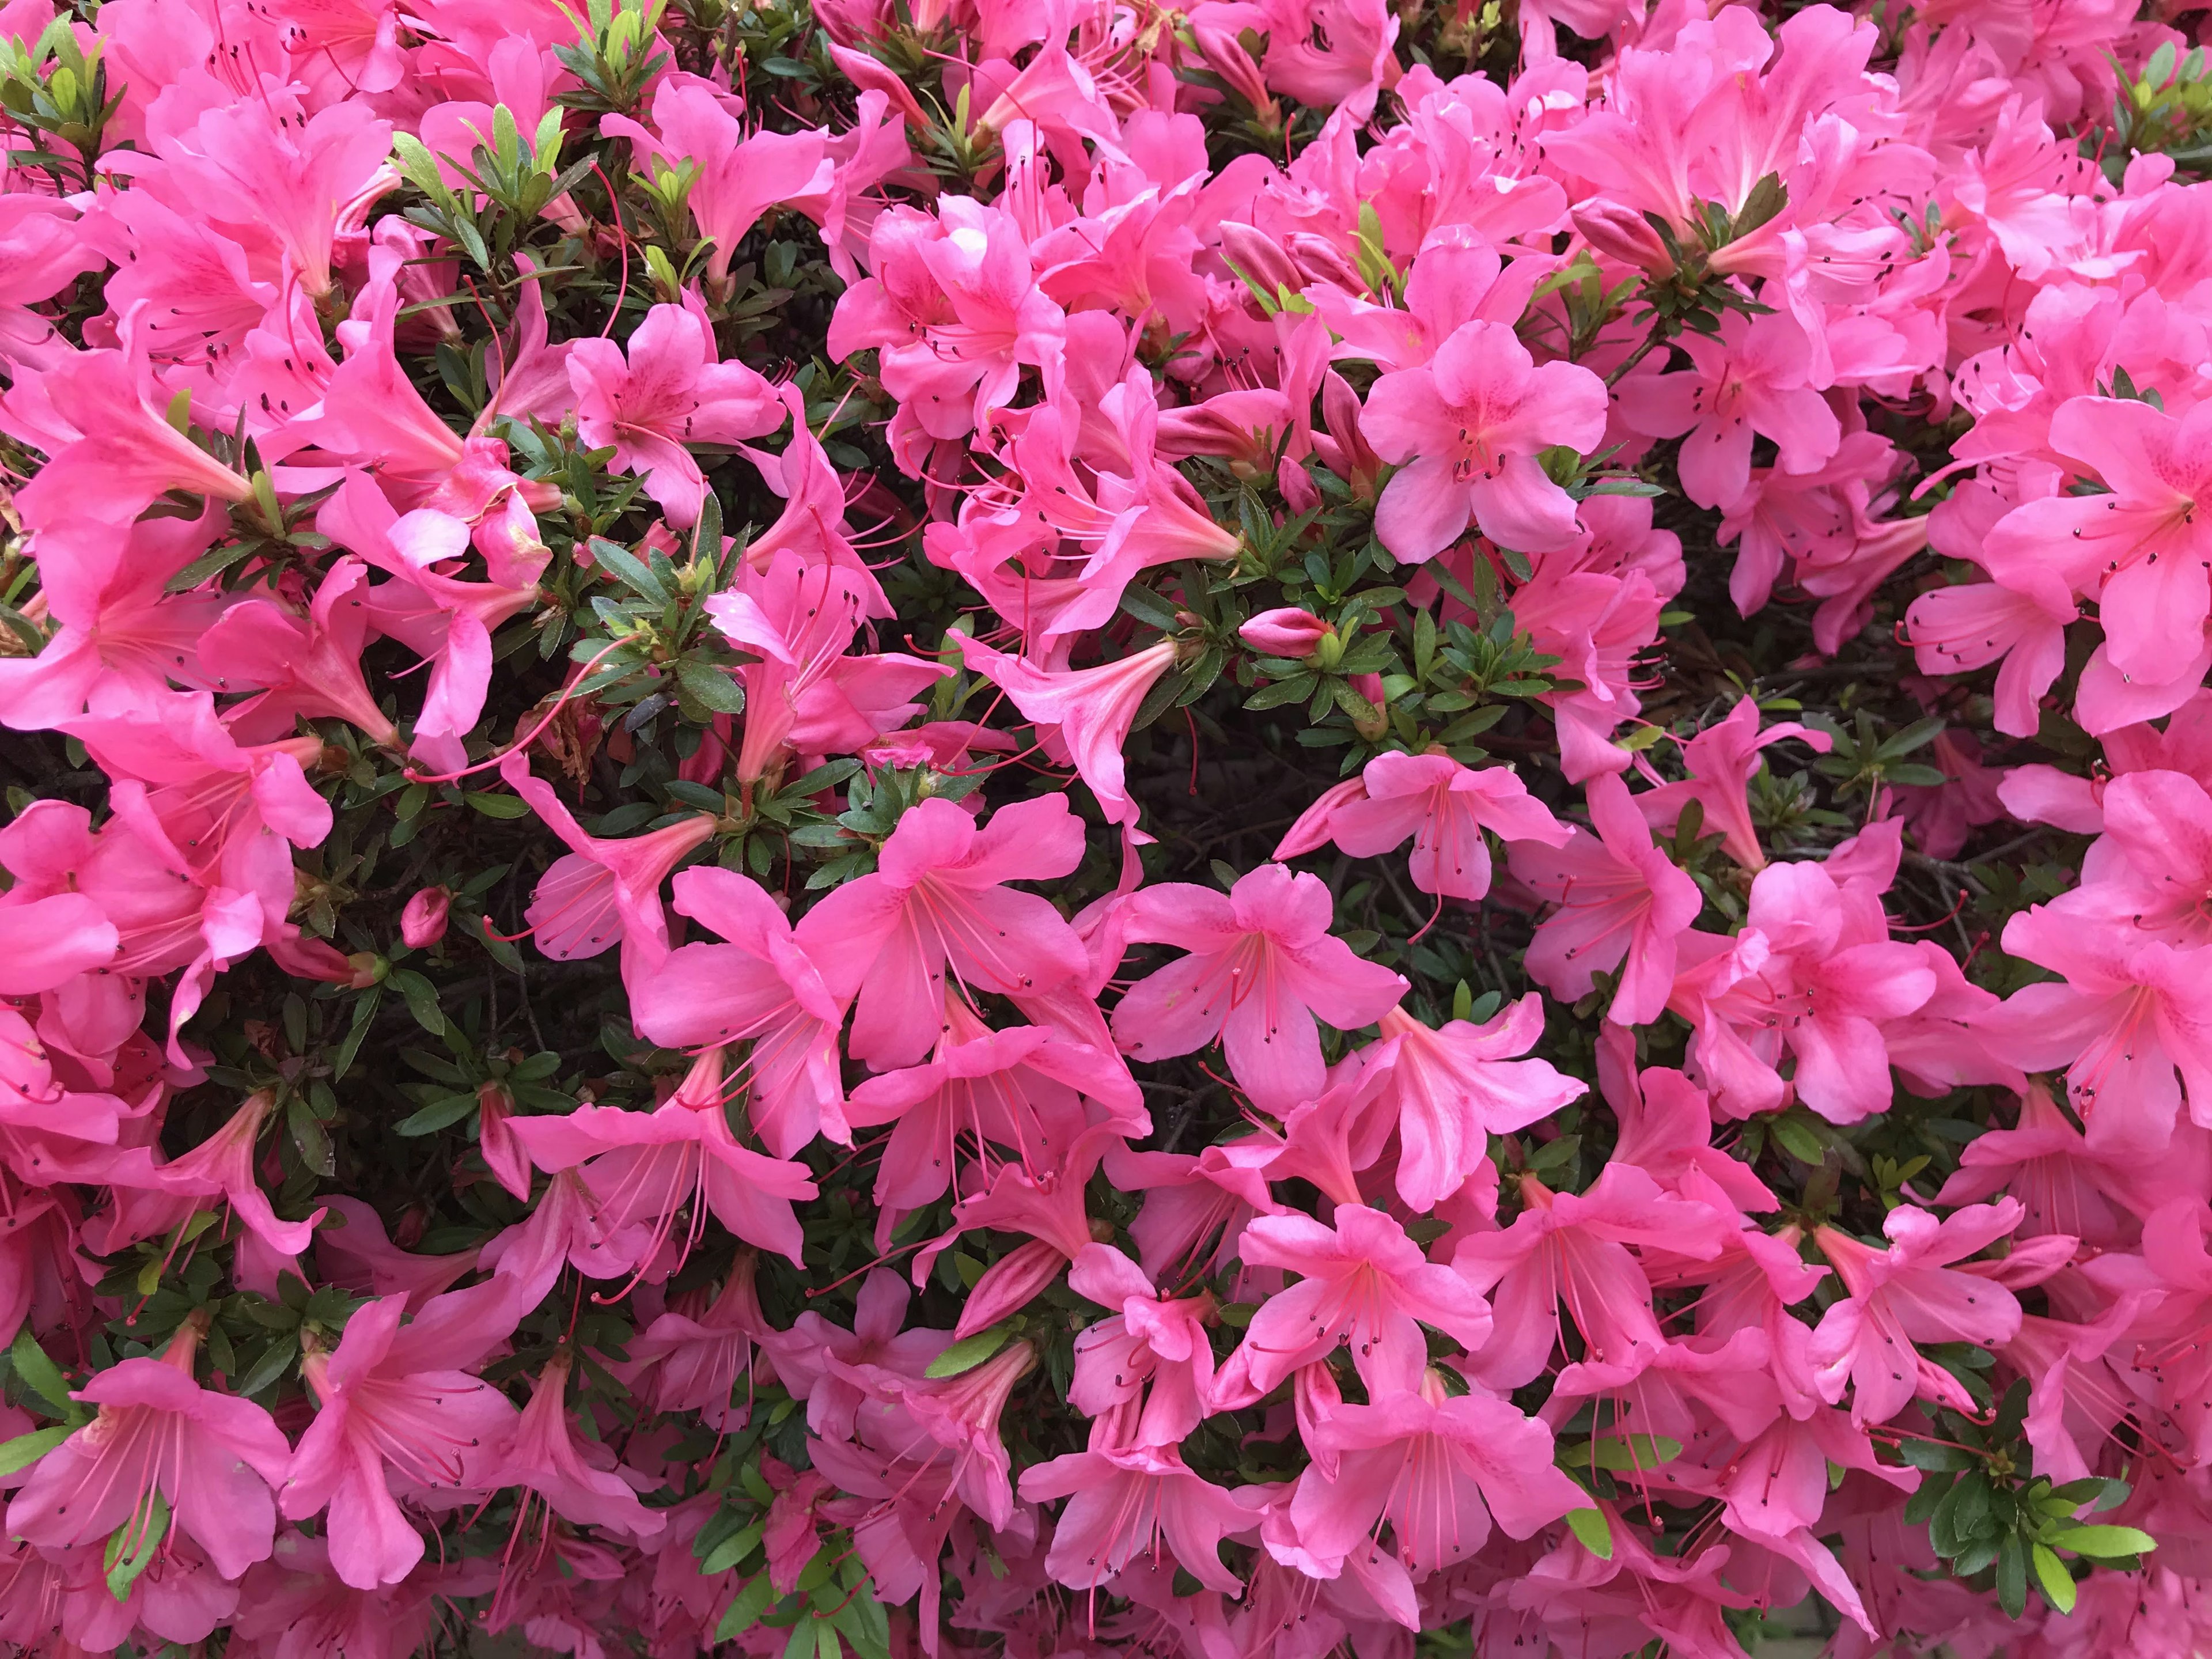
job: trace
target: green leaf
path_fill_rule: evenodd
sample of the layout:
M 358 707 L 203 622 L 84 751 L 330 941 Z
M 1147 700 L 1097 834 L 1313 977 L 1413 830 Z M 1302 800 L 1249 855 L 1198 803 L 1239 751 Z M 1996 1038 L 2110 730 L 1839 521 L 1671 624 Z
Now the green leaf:
M 70 1424 L 62 1424 L 19 1437 L 0 1444 L 0 1476 L 12 1475 L 30 1466 L 77 1431 Z
M 477 1108 L 477 1097 L 471 1093 L 446 1095 L 392 1126 L 394 1133 L 404 1137 L 413 1138 L 430 1134 L 461 1121 Z
M 842 1643 L 834 1626 L 826 1620 L 817 1620 L 814 1631 L 818 1659 L 842 1659 Z
M 1788 204 L 1788 193 L 1778 173 L 1769 173 L 1758 179 L 1734 218 L 1731 240 L 1745 237 L 1778 216 Z
M 622 546 L 603 538 L 593 537 L 587 546 L 594 562 L 635 592 L 654 605 L 665 607 L 674 599 L 647 565 Z
M 289 1371 L 300 1352 L 296 1331 L 278 1337 L 249 1372 L 236 1385 L 236 1393 L 242 1397 L 250 1397 L 276 1382 Z
M 720 1541 L 700 1565 L 700 1572 L 710 1576 L 734 1568 L 758 1545 L 764 1530 L 764 1522 L 757 1520 Z
M 388 982 L 400 991 L 417 1024 L 432 1035 L 442 1035 L 447 1024 L 440 1007 L 436 988 L 422 975 L 411 969 L 399 969 L 392 974 Z
M 676 677 L 683 692 L 711 713 L 732 715 L 742 714 L 745 704 L 742 689 L 727 672 L 688 656 L 676 662 Z
M 1769 1127 L 1773 1139 L 1798 1160 L 1816 1168 L 1825 1161 L 1826 1149 L 1813 1131 L 1800 1119 L 1786 1115 L 1774 1120 Z
M 1002 1347 L 1012 1334 L 1011 1322 L 1003 1322 L 950 1346 L 932 1361 L 925 1371 L 926 1378 L 939 1379 L 958 1376 L 984 1363 Z
M 1974 1467 L 1977 1461 L 1971 1453 L 1960 1448 L 1921 1440 L 1907 1438 L 1901 1441 L 1897 1449 L 1906 1463 L 1922 1470 L 1958 1473 Z
M 46 1414 L 76 1421 L 82 1416 L 82 1407 L 70 1400 L 67 1379 L 42 1349 L 27 1325 L 19 1329 L 9 1352 L 17 1376 L 48 1409 Z
M 741 1589 L 717 1626 L 714 1639 L 718 1644 L 731 1641 L 752 1626 L 776 1598 L 769 1574 L 764 1570 Z
M 2027 1589 L 2027 1551 L 2019 1534 L 2008 1532 L 1999 1542 L 1995 1583 L 2000 1603 L 2008 1616 L 2018 1620 L 2025 1612 Z
M 1575 1535 L 1592 1554 L 1604 1560 L 1613 1559 L 1613 1541 L 1609 1521 L 1601 1510 L 1593 1507 L 1570 1511 L 1565 1518 Z
M 2045 1601 L 2061 1615 L 2070 1613 L 2075 1603 L 2076 1586 L 2063 1562 L 2048 1547 L 2039 1542 L 2031 1545 L 2032 1559 L 2039 1587 Z
M 149 1566 L 167 1532 L 171 1518 L 168 1504 L 157 1487 L 149 1493 L 145 1501 L 108 1539 L 104 1560 L 106 1584 L 118 1602 L 128 1601 L 135 1581 Z
M 513 820 L 529 816 L 532 810 L 526 801 L 514 794 L 495 792 L 465 792 L 465 799 L 470 806 L 484 816 L 498 820 Z
M 1637 1434 L 1626 1437 L 1599 1439 L 1595 1443 L 1589 1459 L 1601 1468 L 1614 1471 L 1650 1468 L 1669 1463 L 1683 1453 L 1681 1443 L 1667 1437 Z
M 2148 1534 L 2131 1527 L 2105 1524 L 2091 1524 L 2063 1528 L 2047 1536 L 2046 1541 L 2054 1547 L 2067 1549 L 2077 1554 L 2100 1559 L 2139 1555 L 2155 1550 L 2157 1542 Z

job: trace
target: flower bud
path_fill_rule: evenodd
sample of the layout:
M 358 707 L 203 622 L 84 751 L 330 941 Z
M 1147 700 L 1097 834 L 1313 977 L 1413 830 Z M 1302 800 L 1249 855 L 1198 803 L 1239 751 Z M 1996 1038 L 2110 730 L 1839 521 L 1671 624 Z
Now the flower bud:
M 1254 649 L 1280 657 L 1296 659 L 1306 657 L 1318 647 L 1322 639 L 1334 636 L 1328 623 L 1297 607 L 1282 607 L 1259 613 L 1243 623 L 1239 631 L 1241 640 Z
M 1386 692 L 1380 675 L 1370 673 L 1352 676 L 1348 683 L 1352 690 L 1366 699 L 1377 711 L 1375 716 L 1369 718 L 1354 717 L 1353 725 L 1359 736 L 1370 741 L 1381 738 L 1389 731 L 1389 720 L 1385 711 Z
M 403 909 L 400 925 L 402 940 L 410 949 L 422 949 L 436 943 L 445 935 L 447 927 L 452 895 L 442 884 L 423 888 L 410 897 Z
M 1573 226 L 1595 250 L 1656 276 L 1664 276 L 1674 270 L 1675 261 L 1649 222 L 1641 215 L 1616 204 L 1601 200 L 1584 204 L 1571 210 Z
M 1225 220 L 1220 226 L 1223 256 L 1245 277 L 1272 298 L 1282 289 L 1296 295 L 1310 280 L 1283 250 L 1279 242 L 1247 223 Z

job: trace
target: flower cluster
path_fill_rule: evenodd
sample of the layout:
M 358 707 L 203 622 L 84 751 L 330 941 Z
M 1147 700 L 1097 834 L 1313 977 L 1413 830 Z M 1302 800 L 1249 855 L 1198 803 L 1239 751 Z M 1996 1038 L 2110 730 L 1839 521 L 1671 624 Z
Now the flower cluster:
M 580 1656 L 1366 1655 L 1744 1656 L 1771 1634 L 1820 1632 L 1836 1655 L 2192 1656 L 2212 1638 L 2212 76 L 2189 36 L 2103 0 L 1762 9 L 1698 0 L 9 0 L 1 8 L 0 769 L 0 1651 L 291 1659 L 462 1654 L 482 1635 Z

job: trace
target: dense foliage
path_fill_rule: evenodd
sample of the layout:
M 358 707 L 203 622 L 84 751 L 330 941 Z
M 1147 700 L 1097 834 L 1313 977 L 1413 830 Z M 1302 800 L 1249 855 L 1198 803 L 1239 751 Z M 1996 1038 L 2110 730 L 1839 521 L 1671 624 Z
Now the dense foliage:
M 2212 102 L 2197 14 L 2066 0 L 1773 9 L 1686 0 L 1201 0 L 1182 11 L 1110 0 L 13 0 L 0 9 L 1 457 L 0 1334 L 0 1649 L 269 1659 L 458 1655 L 500 1633 L 578 1656 L 1260 1655 L 1729 1656 L 1815 1627 L 1839 1655 L 2190 1656 L 2212 1639 Z

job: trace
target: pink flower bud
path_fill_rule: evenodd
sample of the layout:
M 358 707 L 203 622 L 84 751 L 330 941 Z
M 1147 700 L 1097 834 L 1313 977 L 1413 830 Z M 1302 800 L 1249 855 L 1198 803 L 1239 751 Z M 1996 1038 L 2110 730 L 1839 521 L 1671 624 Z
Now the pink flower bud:
M 1656 275 L 1664 275 L 1674 270 L 1675 262 L 1650 223 L 1639 214 L 1611 202 L 1595 201 L 1574 208 L 1571 216 L 1575 228 L 1595 250 Z
M 1333 632 L 1328 624 L 1301 608 L 1282 607 L 1259 613 L 1243 623 L 1239 631 L 1242 641 L 1257 650 L 1284 658 L 1300 659 L 1316 650 L 1321 640 Z
M 452 896 L 448 890 L 441 886 L 425 887 L 411 896 L 404 908 L 401 919 L 401 937 L 409 948 L 420 949 L 435 944 L 447 932 Z
M 1271 298 L 1282 288 L 1295 295 L 1306 285 L 1309 278 L 1290 258 L 1278 241 L 1249 224 L 1228 220 L 1220 224 L 1222 256 Z

